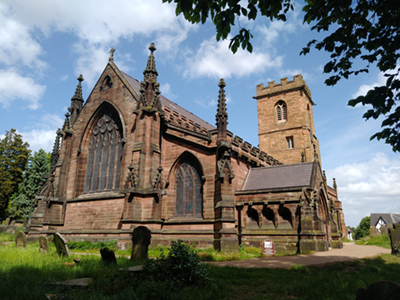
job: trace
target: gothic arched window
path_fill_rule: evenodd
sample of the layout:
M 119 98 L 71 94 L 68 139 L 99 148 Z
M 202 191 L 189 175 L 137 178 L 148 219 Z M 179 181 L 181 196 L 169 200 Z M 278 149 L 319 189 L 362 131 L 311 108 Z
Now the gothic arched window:
M 195 167 L 187 162 L 183 162 L 178 168 L 176 174 L 176 217 L 202 217 L 202 183 L 201 178 Z
M 280 121 L 286 121 L 287 119 L 286 103 L 283 101 L 279 101 L 276 105 L 277 120 Z
M 122 126 L 119 118 L 116 112 L 112 110 L 107 110 L 97 121 L 92 131 L 90 141 L 88 152 L 86 173 L 85 178 L 84 193 L 108 191 L 119 189 L 121 169 L 122 147 L 122 133 L 121 135 Z

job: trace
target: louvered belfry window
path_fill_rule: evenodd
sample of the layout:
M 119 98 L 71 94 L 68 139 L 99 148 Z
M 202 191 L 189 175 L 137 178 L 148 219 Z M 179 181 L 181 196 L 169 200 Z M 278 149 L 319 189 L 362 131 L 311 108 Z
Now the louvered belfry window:
M 284 101 L 279 101 L 276 106 L 277 118 L 278 121 L 283 121 L 287 120 L 287 118 L 286 105 Z
M 84 193 L 93 192 L 111 191 L 119 188 L 120 182 L 121 167 L 122 147 L 121 124 L 115 114 L 110 113 L 106 113 L 101 117 L 99 118 L 92 132 L 88 151 L 87 166 L 85 178 L 85 182 Z
M 202 184 L 201 179 L 198 173 L 194 167 L 190 164 L 184 161 L 179 167 L 177 171 L 176 178 L 176 216 L 181 217 L 202 217 Z

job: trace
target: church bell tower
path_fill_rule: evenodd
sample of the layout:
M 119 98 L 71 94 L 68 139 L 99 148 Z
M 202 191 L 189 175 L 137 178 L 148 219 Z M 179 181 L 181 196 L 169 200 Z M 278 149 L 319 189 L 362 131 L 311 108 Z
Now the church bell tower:
M 316 104 L 311 100 L 311 93 L 301 74 L 295 75 L 291 81 L 286 78 L 281 79 L 280 83 L 276 84 L 275 81 L 269 82 L 265 88 L 263 84 L 257 85 L 257 93 L 255 99 L 257 100 L 258 122 L 259 148 L 263 151 L 285 164 L 290 164 L 320 160 L 320 154 L 319 143 L 316 137 L 313 117 L 312 106 Z

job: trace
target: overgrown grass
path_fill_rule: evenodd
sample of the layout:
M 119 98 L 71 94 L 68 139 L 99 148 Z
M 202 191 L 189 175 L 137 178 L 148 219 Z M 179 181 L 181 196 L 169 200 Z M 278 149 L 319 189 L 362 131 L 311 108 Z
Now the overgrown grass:
M 72 264 L 72 258 L 61 258 L 57 256 L 54 245 L 50 243 L 50 250 L 48 254 L 39 253 L 38 243 L 28 244 L 27 248 L 16 248 L 13 243 L 6 246 L 0 246 L 0 299 L 4 300 L 25 299 L 44 299 L 44 294 L 60 294 L 73 297 L 73 299 L 140 299 L 201 300 L 222 299 L 238 300 L 245 299 L 257 300 L 266 299 L 339 299 L 355 299 L 355 295 L 358 288 L 366 286 L 378 280 L 388 280 L 400 284 L 400 258 L 392 255 L 383 255 L 373 258 L 329 264 L 322 266 L 295 266 L 289 269 L 276 269 L 258 268 L 248 269 L 207 265 L 210 279 L 207 286 L 189 286 L 181 288 L 171 293 L 169 282 L 154 282 L 103 264 L 99 256 L 74 254 L 71 256 L 82 259 L 79 264 Z M 75 289 L 50 285 L 51 282 L 82 277 L 91 277 L 94 281 L 88 288 Z M 117 257 L 119 267 L 123 268 L 132 265 L 131 261 L 123 257 Z
M 382 235 L 374 237 L 369 236 L 362 239 L 356 241 L 355 243 L 358 245 L 374 245 L 389 249 L 391 248 L 391 245 L 389 236 L 387 235 L 382 234 Z

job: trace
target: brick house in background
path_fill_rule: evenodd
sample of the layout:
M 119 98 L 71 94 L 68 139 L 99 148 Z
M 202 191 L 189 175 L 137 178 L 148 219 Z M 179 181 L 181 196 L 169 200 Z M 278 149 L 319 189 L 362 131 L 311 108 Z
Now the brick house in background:
M 222 251 L 237 251 L 240 243 L 259 246 L 266 237 L 274 241 L 277 253 L 291 253 L 326 250 L 330 247 L 342 248 L 341 232 L 345 226 L 341 204 L 338 200 L 335 183 L 333 188 L 328 187 L 320 162 L 319 146 L 314 129 L 311 94 L 301 75 L 295 76 L 293 82 L 283 78 L 280 84 L 270 83 L 267 88 L 257 85 L 260 148 L 254 147 L 228 131 L 224 79 L 220 80 L 215 127 L 160 95 L 154 56 L 155 47 L 152 43 L 143 81 L 139 82 L 123 72 L 114 64 L 112 51 L 107 65 L 84 105 L 81 86 L 81 75 L 62 129 L 57 131 L 48 183 L 37 200 L 35 211 L 31 216 L 28 232 L 31 237 L 59 232 L 69 240 L 117 240 L 121 249 L 130 243 L 132 229 L 143 224 L 152 231 L 152 244 L 165 244 L 178 239 L 194 242 L 201 246 L 212 246 Z

